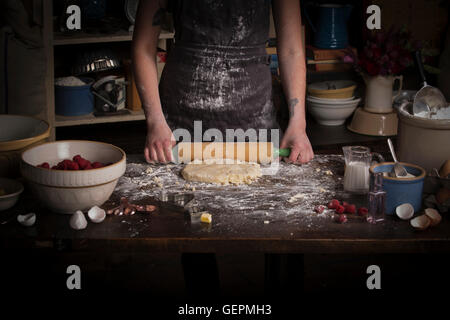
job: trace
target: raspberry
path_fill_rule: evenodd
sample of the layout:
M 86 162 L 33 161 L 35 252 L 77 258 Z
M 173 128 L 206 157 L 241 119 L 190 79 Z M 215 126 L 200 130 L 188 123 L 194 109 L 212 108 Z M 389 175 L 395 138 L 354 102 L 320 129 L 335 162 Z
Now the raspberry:
M 74 162 L 76 161 L 71 161 L 69 165 L 68 163 L 67 169 L 70 170 L 79 170 L 79 166 L 78 163 Z
M 93 169 L 93 168 L 90 162 L 88 161 L 86 165 L 83 167 L 82 166 L 82 170 L 88 170 Z
M 45 162 L 37 166 L 38 167 L 48 169 L 50 169 L 50 167 L 49 163 Z
M 338 205 L 336 209 L 335 208 L 336 213 L 341 214 L 343 214 L 345 211 L 345 209 L 342 205 Z
M 340 215 L 335 215 L 335 221 L 338 223 L 346 223 L 347 221 L 347 216 L 344 214 L 338 214 Z
M 356 206 L 353 204 L 346 204 L 348 205 L 344 206 L 345 210 L 345 212 L 351 214 L 355 214 L 356 212 Z
M 316 213 L 320 214 L 325 210 L 325 206 L 321 205 L 319 205 L 315 207 L 314 210 Z
M 92 164 L 92 168 L 102 168 L 104 165 L 102 163 L 98 162 L 93 162 Z
M 343 201 L 342 203 L 342 207 L 343 206 L 345 207 L 349 205 L 349 203 L 345 201 Z
M 357 212 L 359 216 L 366 216 L 368 213 L 368 209 L 364 207 L 360 207 Z
M 340 202 L 338 200 L 334 199 L 328 204 L 328 208 L 331 209 L 336 209 L 340 204 Z

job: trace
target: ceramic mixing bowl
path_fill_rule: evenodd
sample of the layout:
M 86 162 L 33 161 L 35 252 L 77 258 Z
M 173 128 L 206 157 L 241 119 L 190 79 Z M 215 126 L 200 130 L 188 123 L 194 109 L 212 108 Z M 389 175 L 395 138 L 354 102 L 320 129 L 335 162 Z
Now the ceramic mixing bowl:
M 425 174 L 425 170 L 417 165 L 401 162 L 402 165 L 406 168 L 407 172 L 415 176 L 410 178 L 397 178 L 386 176 L 383 177 L 383 188 L 386 193 L 385 213 L 390 215 L 394 214 L 396 207 L 405 203 L 409 203 L 414 207 L 414 211 L 418 213 L 421 209 L 422 201 L 422 196 Z M 395 164 L 392 162 L 382 162 L 369 167 L 372 177 L 374 173 L 383 172 L 381 173 L 390 172 Z
M 356 88 L 356 84 L 352 81 L 346 80 L 337 80 L 333 81 L 328 81 L 313 83 L 308 85 L 307 89 L 308 95 L 320 98 L 333 99 L 342 99 L 351 98 L 354 94 Z
M 2 114 L 0 117 L 0 177 L 7 177 L 14 178 L 20 176 L 19 164 L 22 151 L 29 147 L 41 144 L 46 141 L 50 134 L 50 127 L 48 123 L 39 119 L 27 116 Z
M 20 196 L 24 189 L 22 184 L 18 181 L 10 179 L 4 178 L 0 178 L 0 189 L 2 192 L 0 195 L 0 211 L 6 210 L 14 206 L 17 202 Z
M 308 112 L 310 113 L 319 124 L 330 126 L 335 126 L 344 124 L 345 120 L 352 114 L 361 100 L 362 99 L 358 98 L 352 100 L 339 102 L 331 101 L 323 99 L 318 99 L 307 97 L 306 99 Z
M 109 199 L 120 177 L 124 174 L 126 167 L 126 156 L 124 151 L 115 146 L 101 142 L 68 140 L 47 143 L 28 149 L 22 153 L 21 166 L 21 173 L 26 179 L 32 192 L 40 201 L 45 206 L 56 212 L 73 214 L 76 210 L 87 210 L 95 205 L 100 206 Z M 77 154 L 92 162 L 96 161 L 110 165 L 101 168 L 88 170 L 72 171 L 38 168 L 37 165 L 47 161 L 51 166 L 65 159 L 71 159 Z

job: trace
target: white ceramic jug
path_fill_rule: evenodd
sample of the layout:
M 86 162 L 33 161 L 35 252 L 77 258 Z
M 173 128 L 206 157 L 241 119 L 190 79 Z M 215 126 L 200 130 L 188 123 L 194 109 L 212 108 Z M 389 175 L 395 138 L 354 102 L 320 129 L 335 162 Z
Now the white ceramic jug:
M 368 76 L 364 76 L 364 80 L 366 84 L 366 93 L 364 109 L 369 112 L 376 113 L 389 113 L 394 111 L 392 107 L 394 99 L 401 93 L 402 85 L 403 81 L 403 77 L 401 76 L 378 76 L 372 77 Z M 399 85 L 398 94 L 395 96 L 393 96 L 393 87 L 395 80 L 399 80 Z

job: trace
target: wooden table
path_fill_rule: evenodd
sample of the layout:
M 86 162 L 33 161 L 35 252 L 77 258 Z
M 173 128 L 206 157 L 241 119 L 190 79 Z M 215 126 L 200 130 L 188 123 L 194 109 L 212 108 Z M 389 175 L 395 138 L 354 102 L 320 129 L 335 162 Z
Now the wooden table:
M 444 217 L 442 223 L 435 227 L 421 232 L 414 230 L 407 221 L 402 221 L 389 215 L 384 223 L 373 225 L 367 223 L 363 217 L 350 216 L 347 224 L 338 224 L 331 218 L 304 221 L 299 216 L 308 214 L 300 212 L 288 217 L 262 214 L 256 215 L 237 214 L 227 210 L 212 209 L 213 221 L 211 225 L 191 222 L 189 214 L 176 210 L 152 197 L 143 198 L 142 203 L 154 203 L 160 207 L 156 212 L 126 216 L 108 216 L 104 222 L 99 224 L 89 223 L 87 229 L 80 231 L 73 231 L 69 226 L 69 216 L 52 213 L 38 207 L 36 203 L 25 195 L 18 206 L 12 211 L 1 213 L 1 220 L 14 213 L 35 210 L 39 216 L 34 227 L 25 228 L 13 220 L 4 225 L 0 225 L 0 249 L 11 251 L 32 251 L 37 252 L 41 250 L 68 251 L 72 253 L 128 252 L 139 253 L 200 253 L 204 254 L 225 253 L 267 253 L 266 269 L 274 270 L 273 264 L 280 266 L 280 254 L 340 253 L 353 254 L 392 253 L 433 253 L 446 254 L 450 252 L 450 221 Z M 327 191 L 326 197 L 336 197 L 358 205 L 366 205 L 366 197 L 346 194 L 339 187 Z M 335 179 L 342 178 L 343 166 L 333 168 L 334 176 L 323 179 Z M 201 289 L 201 284 L 197 281 L 191 285 Z M 117 199 L 121 192 L 117 191 L 113 198 Z M 313 163 L 310 172 L 315 172 Z M 184 259 L 185 264 L 189 265 L 188 259 Z M 312 178 L 305 174 L 304 179 Z M 185 265 L 185 275 L 196 271 L 186 272 Z
M 266 253 L 266 286 L 270 292 L 280 285 L 279 273 L 286 253 L 296 265 L 295 274 L 301 273 L 302 254 L 321 253 L 328 254 L 429 253 L 448 254 L 450 250 L 450 221 L 445 217 L 439 226 L 420 232 L 414 230 L 409 223 L 390 216 L 382 224 L 370 225 L 362 217 L 350 216 L 347 224 L 338 224 L 331 218 L 316 219 L 311 212 L 311 204 L 322 203 L 328 198 L 344 199 L 359 206 L 366 205 L 366 197 L 345 194 L 339 181 L 333 189 L 330 179 L 342 179 L 343 167 L 338 160 L 332 168 L 333 176 L 323 175 L 313 187 L 305 185 L 302 190 L 310 190 L 313 195 L 302 207 L 301 202 L 291 208 L 298 208 L 298 213 L 290 215 L 270 214 L 252 214 L 249 208 L 249 214 L 226 209 L 209 208 L 214 217 L 211 225 L 192 223 L 189 215 L 160 202 L 151 196 L 141 199 L 141 203 L 154 203 L 160 207 L 153 213 L 128 216 L 108 216 L 104 222 L 99 224 L 89 223 L 87 229 L 76 232 L 69 227 L 69 216 L 52 213 L 38 206 L 36 202 L 25 195 L 18 206 L 13 210 L 1 213 L 0 220 L 19 212 L 37 211 L 38 218 L 35 226 L 27 228 L 20 225 L 13 219 L 8 223 L 0 226 L 0 248 L 6 252 L 31 252 L 38 255 L 42 252 L 60 252 L 66 254 L 87 254 L 91 257 L 101 254 L 123 252 L 135 254 L 158 253 L 197 253 L 194 259 L 189 255 L 183 255 L 184 272 L 187 287 L 193 292 L 213 292 L 212 286 L 217 289 L 218 283 L 210 280 L 217 276 L 211 253 Z M 318 156 L 303 176 L 303 180 L 315 179 L 317 164 L 323 156 Z M 299 184 L 294 181 L 292 185 L 286 185 L 285 195 L 271 195 L 289 199 L 296 191 L 293 186 Z M 205 270 L 212 273 L 207 283 L 202 284 L 199 278 L 205 278 Z M 314 200 L 315 188 L 326 187 L 324 193 L 316 193 L 320 200 Z M 213 267 L 199 270 L 197 266 L 200 260 Z M 179 190 L 184 187 L 171 184 L 168 190 Z M 112 196 L 113 201 L 123 193 L 119 190 Z M 127 170 L 127 179 L 134 179 L 131 170 Z M 283 179 L 282 175 L 269 178 L 278 181 Z M 265 192 L 263 179 L 259 187 L 261 192 Z M 229 187 L 230 192 L 239 192 L 238 188 Z M 208 197 L 213 197 L 214 193 L 209 190 Z M 197 191 L 201 193 L 203 186 L 198 186 Z M 173 174 L 178 174 L 178 169 L 173 169 Z M 129 161 L 137 161 L 135 156 Z M 193 268 L 192 260 L 197 263 Z M 264 207 L 263 198 L 260 206 Z M 189 283 L 189 279 L 197 279 Z

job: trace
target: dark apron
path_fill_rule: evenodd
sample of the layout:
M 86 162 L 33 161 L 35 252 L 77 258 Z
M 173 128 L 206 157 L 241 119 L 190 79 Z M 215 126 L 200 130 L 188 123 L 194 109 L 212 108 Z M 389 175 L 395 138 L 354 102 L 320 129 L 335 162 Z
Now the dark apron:
M 272 98 L 272 87 L 268 56 L 265 50 L 265 43 L 267 39 L 270 7 L 270 0 L 252 0 L 248 1 L 236 0 L 210 1 L 206 0 L 182 1 L 170 2 L 170 8 L 174 16 L 175 32 L 175 43 L 170 53 L 160 81 L 160 94 L 163 110 L 167 121 L 172 130 L 183 128 L 193 133 L 194 121 L 201 120 L 203 132 L 211 128 L 219 129 L 225 136 L 225 129 L 278 129 Z

